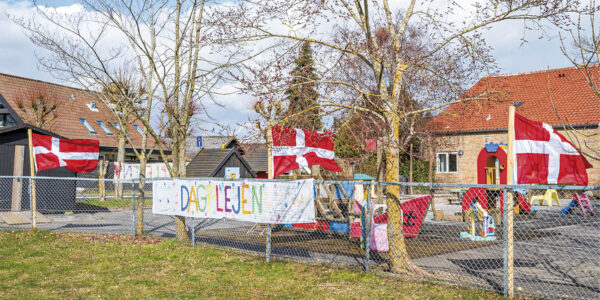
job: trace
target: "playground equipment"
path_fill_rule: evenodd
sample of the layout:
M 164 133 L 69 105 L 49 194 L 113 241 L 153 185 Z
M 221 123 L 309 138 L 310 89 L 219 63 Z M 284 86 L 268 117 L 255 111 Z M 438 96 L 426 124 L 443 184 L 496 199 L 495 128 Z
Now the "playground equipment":
M 544 195 L 540 195 L 532 196 L 530 200 L 530 204 L 534 204 L 532 203 L 538 199 L 540 207 L 542 205 L 545 200 L 547 204 L 551 208 L 552 204 L 553 199 L 559 207 L 561 205 L 560 204 L 558 196 L 556 189 L 547 189 Z
M 592 206 L 590 201 L 586 193 L 579 194 L 575 193 L 573 195 L 573 199 L 569 204 L 568 206 L 561 210 L 561 214 L 565 215 L 571 212 L 575 207 L 579 207 L 581 209 L 583 216 L 587 216 L 588 214 L 591 216 L 595 216 L 595 211 Z
M 499 200 L 499 208 L 501 213 L 503 213 L 503 190 L 496 190 L 481 188 L 469 188 L 463 197 L 462 204 L 462 211 L 464 212 L 470 208 L 473 198 L 477 198 L 479 203 L 484 210 L 489 210 L 490 206 L 488 202 L 488 198 L 493 195 L 496 195 Z M 516 213 L 528 213 L 532 212 L 532 208 L 531 204 L 525 201 L 524 193 L 518 192 L 520 191 L 515 191 L 518 200 L 518 205 L 515 205 L 516 209 L 515 210 Z
M 495 233 L 495 227 L 494 220 L 487 212 L 482 206 L 479 202 L 477 197 L 473 197 L 469 208 L 465 212 L 465 216 L 467 220 L 468 226 L 468 232 L 460 232 L 460 238 L 467 238 L 474 241 L 487 241 L 496 240 Z M 477 234 L 476 228 L 476 224 L 480 224 L 480 229 Z
M 316 223 L 286 224 L 283 227 L 347 234 L 351 238 L 362 238 L 364 249 L 367 235 L 368 233 L 370 238 L 370 250 L 384 252 L 390 251 L 387 245 L 387 218 L 386 205 L 380 204 L 385 199 L 378 199 L 375 190 L 375 186 L 367 183 L 376 179 L 363 174 L 354 174 L 355 183 L 350 183 L 326 185 L 318 182 L 315 193 Z M 430 199 L 429 195 L 415 198 L 401 203 L 401 209 L 403 213 L 403 226 L 404 236 L 408 238 L 417 236 L 426 214 Z M 367 215 L 366 204 L 369 197 L 371 210 L 371 232 L 367 233 L 364 229 Z M 380 208 L 383 212 L 377 213 Z
M 369 249 L 373 251 L 380 252 L 389 252 L 389 248 L 387 230 L 387 218 L 384 223 L 382 219 L 378 222 L 372 213 L 370 237 L 369 242 Z M 385 211 L 387 209 L 387 205 L 379 204 L 374 206 L 372 211 L 374 212 L 381 208 Z

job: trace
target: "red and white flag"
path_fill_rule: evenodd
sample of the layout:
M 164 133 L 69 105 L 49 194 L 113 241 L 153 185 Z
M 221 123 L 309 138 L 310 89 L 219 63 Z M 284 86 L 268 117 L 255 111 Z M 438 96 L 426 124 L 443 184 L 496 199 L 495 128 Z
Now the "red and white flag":
M 515 123 L 514 160 L 515 164 L 514 171 L 515 184 L 553 184 L 584 185 L 588 184 L 587 168 L 591 168 L 592 166 L 583 155 L 579 152 L 575 146 L 548 124 L 527 119 L 519 114 L 515 114 Z
M 273 152 L 274 178 L 286 172 L 297 169 L 315 165 L 319 165 L 330 171 L 337 172 L 342 171 L 335 161 L 333 135 L 331 132 L 321 133 L 307 130 L 286 128 L 278 126 L 274 126 L 272 130 L 273 144 Z
M 41 171 L 60 167 L 64 167 L 76 173 L 88 173 L 94 171 L 97 165 L 99 156 L 99 141 L 88 139 L 61 139 L 50 136 L 35 134 L 32 134 L 32 144 L 36 171 Z

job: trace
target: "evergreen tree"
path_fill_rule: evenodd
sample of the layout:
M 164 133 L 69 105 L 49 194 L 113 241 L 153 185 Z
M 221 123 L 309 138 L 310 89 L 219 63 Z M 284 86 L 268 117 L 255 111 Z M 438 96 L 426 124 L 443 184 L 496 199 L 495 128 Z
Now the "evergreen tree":
M 314 68 L 314 61 L 312 55 L 312 51 L 309 42 L 303 42 L 299 56 L 296 60 L 296 67 L 291 72 L 292 79 L 289 86 L 285 92 L 288 102 L 288 107 L 284 116 L 289 116 L 284 125 L 310 130 L 317 131 L 321 130 L 323 126 L 320 114 L 321 110 L 318 104 L 318 93 L 316 89 L 318 77 Z

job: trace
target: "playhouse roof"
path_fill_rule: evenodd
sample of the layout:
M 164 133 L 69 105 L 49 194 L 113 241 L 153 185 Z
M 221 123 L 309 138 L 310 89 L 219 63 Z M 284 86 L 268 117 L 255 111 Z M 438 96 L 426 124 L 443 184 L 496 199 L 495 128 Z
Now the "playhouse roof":
M 434 117 L 432 122 L 436 132 L 451 133 L 497 131 L 506 130 L 508 109 L 511 104 L 521 101 L 525 103 L 517 109 L 518 113 L 528 118 L 557 126 L 563 124 L 597 127 L 600 122 L 600 97 L 595 94 L 582 73 L 586 71 L 591 72 L 596 81 L 600 76 L 597 68 L 590 68 L 586 70 L 571 67 L 556 69 L 519 73 L 492 75 L 485 76 L 465 93 L 460 99 L 474 98 L 487 92 L 486 100 L 476 100 L 457 103 L 450 105 L 442 112 Z

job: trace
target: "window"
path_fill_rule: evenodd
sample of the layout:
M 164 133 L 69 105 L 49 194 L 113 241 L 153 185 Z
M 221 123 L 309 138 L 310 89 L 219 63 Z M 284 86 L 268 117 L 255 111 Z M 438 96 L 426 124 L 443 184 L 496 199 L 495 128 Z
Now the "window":
M 120 126 L 119 123 L 115 122 L 114 121 L 113 126 L 118 130 L 120 130 Z
M 143 131 L 139 125 L 135 124 L 133 125 L 135 129 L 139 132 L 140 135 L 143 135 Z
M 105 126 L 105 125 L 102 121 L 98 120 L 97 121 L 98 124 L 108 136 L 113 136 L 113 134 L 109 129 L 109 128 Z
M 6 127 L 15 126 L 16 124 L 14 120 L 10 115 L 11 114 L 0 114 L 0 127 Z
M 456 173 L 458 168 L 457 169 L 458 163 L 458 155 L 455 151 L 450 153 L 437 153 L 437 172 L 440 173 Z
M 97 107 L 96 102 L 91 102 L 87 104 L 88 107 L 91 111 L 98 112 L 98 108 Z
M 86 119 L 82 118 L 79 118 L 82 123 L 85 127 L 90 133 L 91 134 L 97 134 L 97 133 L 92 126 L 88 123 Z

